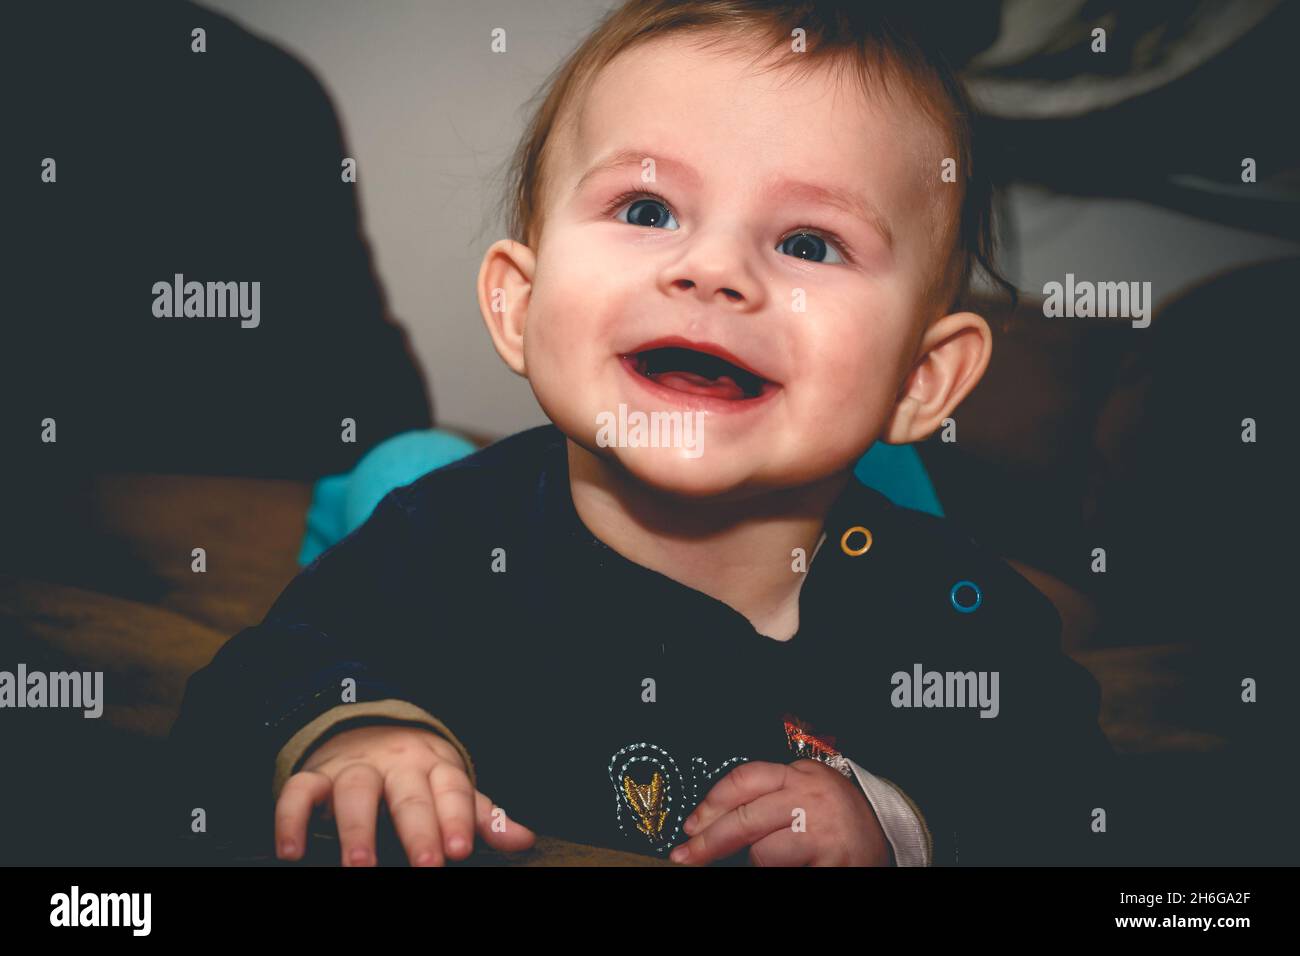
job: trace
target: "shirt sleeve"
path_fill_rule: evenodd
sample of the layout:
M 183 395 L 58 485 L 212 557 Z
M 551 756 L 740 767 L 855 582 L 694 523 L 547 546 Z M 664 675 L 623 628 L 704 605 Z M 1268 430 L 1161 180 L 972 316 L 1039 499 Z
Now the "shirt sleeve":
M 1026 718 L 1016 721 L 1010 747 L 1001 755 L 997 793 L 990 819 L 1000 822 L 1006 847 L 984 845 L 984 852 L 993 858 L 1026 865 L 1113 865 L 1120 861 L 1113 838 L 1107 831 L 1113 823 L 1125 827 L 1117 756 L 1099 723 L 1101 689 L 1093 675 L 1058 649 L 1044 654 L 1020 677 L 1030 685 L 1019 692 Z M 1008 692 L 1003 701 L 1017 702 Z
M 424 559 L 413 552 L 409 519 L 398 490 L 385 497 L 367 522 L 317 559 L 289 583 L 260 624 L 242 630 L 221 647 L 211 662 L 191 676 L 169 741 L 178 800 L 191 818 L 200 807 L 213 843 L 268 845 L 273 832 L 274 800 L 290 772 L 323 737 L 359 720 L 408 723 L 433 729 L 457 746 L 476 785 L 473 765 L 446 709 L 455 693 L 459 641 L 432 641 L 423 619 L 413 613 L 414 593 L 429 598 L 427 581 L 440 570 Z M 444 624 L 449 631 L 458 627 L 451 611 Z
M 900 867 L 929 866 L 932 858 L 932 838 L 923 816 L 911 799 L 893 782 L 871 774 L 851 759 L 845 758 L 864 792 L 892 848 L 896 865 Z
M 1051 621 L 1028 626 L 998 663 L 1001 668 L 1000 710 L 997 718 L 983 719 L 973 715 L 962 738 L 966 742 L 945 773 L 945 792 L 926 813 L 933 832 L 936 861 L 960 865 L 1113 865 L 1118 858 L 1106 828 L 1122 820 L 1116 755 L 1099 724 L 1100 688 L 1093 676 L 1059 649 L 1059 619 L 1052 610 Z
M 276 755 L 272 794 L 273 800 L 277 800 L 284 784 L 310 752 L 330 735 L 346 727 L 390 723 L 419 724 L 445 738 L 455 746 L 465 765 L 472 785 L 478 787 L 472 760 L 463 742 L 440 720 L 421 708 L 407 701 L 388 699 L 362 703 L 340 704 L 324 712 L 294 734 Z
M 1119 760 L 1099 723 L 1101 694 L 1097 679 L 1060 649 L 1060 618 L 1048 600 L 1019 578 L 999 579 L 996 567 L 981 568 L 988 616 L 958 619 L 960 642 L 942 627 L 933 627 L 934 640 L 911 652 L 928 669 L 998 677 L 995 708 L 956 705 L 918 711 L 894 711 L 890 746 L 878 752 L 864 742 L 846 748 L 872 769 L 853 768 L 889 839 L 898 865 L 965 866 L 1068 866 L 1116 865 L 1123 856 L 1110 832 L 1126 826 Z M 915 821 L 898 804 L 904 797 Z

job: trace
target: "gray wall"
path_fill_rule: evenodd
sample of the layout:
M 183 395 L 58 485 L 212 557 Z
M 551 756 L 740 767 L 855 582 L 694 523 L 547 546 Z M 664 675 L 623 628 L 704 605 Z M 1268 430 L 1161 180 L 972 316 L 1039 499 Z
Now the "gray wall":
M 1045 281 L 1063 281 L 1067 271 L 1077 278 L 1098 281 L 1149 281 L 1156 306 L 1185 286 L 1227 268 L 1300 251 L 1300 244 L 1208 222 L 1154 205 L 1130 200 L 1065 197 L 1034 186 L 1018 185 L 1008 190 L 1007 204 L 1010 217 L 1003 227 L 1012 234 L 1003 263 L 1008 275 L 1021 289 L 1041 294 Z
M 434 394 L 439 422 L 504 435 L 546 421 L 526 382 L 509 372 L 493 351 L 475 301 L 474 285 L 483 250 L 505 232 L 493 214 L 503 186 L 500 174 L 526 120 L 523 104 L 614 0 L 203 0 L 204 4 L 295 55 L 315 72 L 334 102 L 358 168 L 358 187 L 364 226 L 394 315 L 405 324 Z M 1003 263 L 1008 276 L 1023 289 L 1041 292 L 1043 283 L 1072 272 L 1079 278 L 1150 281 L 1156 303 L 1183 285 L 1229 266 L 1300 249 L 1297 245 L 1218 226 L 1137 202 L 1070 199 L 1026 187 L 1011 189 L 1008 228 L 1015 232 L 1013 255 Z M 508 53 L 489 53 L 489 31 L 498 26 L 508 31 Z

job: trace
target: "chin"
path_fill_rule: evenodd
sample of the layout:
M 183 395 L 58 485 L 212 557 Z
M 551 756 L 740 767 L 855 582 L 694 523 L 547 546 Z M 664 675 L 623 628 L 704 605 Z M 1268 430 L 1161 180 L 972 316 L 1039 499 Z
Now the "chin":
M 553 422 L 576 444 L 611 468 L 629 475 L 639 483 L 666 493 L 692 498 L 707 497 L 733 490 L 745 476 L 736 472 L 737 456 L 710 450 L 706 441 L 703 448 L 599 445 L 593 428 L 579 430 L 566 427 L 566 423 L 552 418 Z
M 662 493 L 693 500 L 716 498 L 744 497 L 752 477 L 734 456 L 709 456 L 708 451 L 697 457 L 688 457 L 688 450 L 679 448 L 623 448 L 600 448 L 602 458 L 617 461 L 619 467 L 642 485 Z

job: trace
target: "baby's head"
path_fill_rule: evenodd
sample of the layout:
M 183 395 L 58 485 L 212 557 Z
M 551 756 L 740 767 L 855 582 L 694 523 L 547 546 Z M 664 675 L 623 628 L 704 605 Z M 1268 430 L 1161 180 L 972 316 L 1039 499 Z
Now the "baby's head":
M 973 175 L 969 105 L 949 66 L 899 20 L 864 3 L 648 0 L 617 8 L 552 77 L 511 166 L 509 235 L 486 252 L 477 285 L 481 310 L 501 358 L 528 381 L 547 416 L 581 448 L 657 489 L 688 497 L 735 497 L 806 484 L 849 469 L 872 442 L 911 443 L 931 435 L 981 378 L 992 350 L 988 326 L 978 314 L 956 311 L 977 265 L 993 276 L 989 188 Z M 622 447 L 597 440 L 603 415 L 618 417 L 620 404 L 632 413 L 702 413 L 702 454 L 685 447 Z M 710 348 L 745 370 L 710 364 L 704 355 L 652 350 L 661 339 Z

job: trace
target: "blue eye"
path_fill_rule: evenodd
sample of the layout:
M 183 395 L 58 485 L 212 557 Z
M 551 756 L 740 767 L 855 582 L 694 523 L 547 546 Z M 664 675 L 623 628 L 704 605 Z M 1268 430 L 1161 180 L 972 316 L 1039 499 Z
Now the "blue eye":
M 621 220 L 633 225 L 651 228 L 661 228 L 666 219 L 675 223 L 672 214 L 664 203 L 652 198 L 642 198 L 631 203 L 627 208 L 627 218 Z M 678 228 L 675 224 L 672 228 Z
M 841 265 L 844 261 L 830 244 L 820 235 L 811 232 L 799 231 L 783 239 L 776 247 L 786 254 L 807 260 L 818 262 L 827 262 Z M 828 252 L 836 258 L 829 260 L 823 258 Z
M 639 227 L 678 229 L 679 225 L 666 202 L 653 194 L 639 192 L 622 194 L 606 206 L 606 215 L 622 210 L 616 217 L 620 221 Z M 846 245 L 834 234 L 823 235 L 809 227 L 799 227 L 797 231 L 789 235 L 778 244 L 777 248 L 785 254 L 815 262 L 830 264 L 846 264 L 836 247 L 845 249 L 847 257 L 853 256 Z

